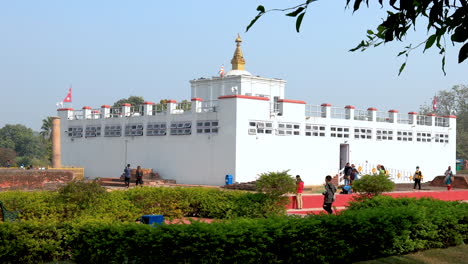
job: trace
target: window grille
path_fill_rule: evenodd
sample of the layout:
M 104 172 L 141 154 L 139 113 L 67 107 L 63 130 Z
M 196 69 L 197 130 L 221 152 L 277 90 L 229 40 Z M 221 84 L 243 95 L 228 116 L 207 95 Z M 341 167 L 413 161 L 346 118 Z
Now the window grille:
M 86 138 L 91 137 L 96 137 L 101 136 L 101 126 L 86 126 L 85 132 L 85 136 Z
M 449 143 L 449 136 L 448 134 L 440 133 L 436 133 L 435 136 L 435 142 L 440 143 Z
M 378 141 L 389 140 L 393 140 L 394 137 L 393 130 L 383 129 L 377 129 L 376 132 L 376 140 Z
M 431 133 L 427 132 L 417 132 L 417 142 L 431 142 Z
M 218 133 L 219 129 L 219 124 L 218 120 L 208 120 L 204 121 L 197 121 L 197 126 L 196 131 L 197 129 L 197 134 L 201 134 L 206 133 L 204 134 L 214 133 Z
M 143 136 L 143 124 L 127 124 L 125 127 L 125 136 Z
M 107 125 L 105 126 L 104 135 L 106 137 L 119 137 L 121 136 L 121 132 L 122 128 L 121 125 Z
M 397 141 L 405 141 L 403 142 L 409 141 L 413 141 L 413 132 L 409 131 L 397 131 Z
M 292 123 L 278 123 L 278 126 L 277 135 L 282 135 L 280 136 L 287 135 L 285 136 L 294 135 L 300 135 L 300 124 Z
M 192 125 L 191 121 L 178 121 L 174 122 L 171 122 L 170 129 L 170 135 L 191 135 L 191 125 Z
M 331 137 L 344 138 L 349 138 L 349 129 L 348 127 L 344 127 L 332 126 L 330 128 L 330 135 Z
M 166 134 L 166 123 L 162 122 L 158 122 L 160 123 L 149 123 L 147 124 L 146 133 L 147 136 L 165 136 Z
M 69 127 L 68 130 L 68 136 L 74 138 L 79 138 L 83 137 L 83 128 L 81 127 Z
M 354 139 L 372 139 L 372 129 L 370 128 L 355 128 L 354 131 Z
M 324 125 L 306 124 L 305 127 L 305 136 L 314 136 L 325 137 L 325 125 Z

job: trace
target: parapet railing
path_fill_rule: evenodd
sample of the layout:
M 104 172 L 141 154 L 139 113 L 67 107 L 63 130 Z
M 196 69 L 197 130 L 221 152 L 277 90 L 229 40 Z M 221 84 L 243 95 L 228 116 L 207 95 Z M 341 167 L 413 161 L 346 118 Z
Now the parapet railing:
M 308 117 L 325 117 L 322 113 L 322 111 L 321 106 L 317 105 L 305 105 L 305 116 Z

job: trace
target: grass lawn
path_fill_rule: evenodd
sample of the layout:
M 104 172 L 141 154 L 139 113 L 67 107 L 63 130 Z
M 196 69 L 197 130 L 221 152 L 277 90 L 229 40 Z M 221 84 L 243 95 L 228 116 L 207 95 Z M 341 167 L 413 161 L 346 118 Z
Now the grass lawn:
M 455 263 L 459 264 L 464 263 L 468 263 L 468 245 L 463 245 L 459 246 L 443 249 L 432 249 L 411 254 L 400 256 L 394 256 L 367 261 L 358 262 L 356 263 L 363 264 L 421 264 L 425 263 L 430 264 L 436 264 Z

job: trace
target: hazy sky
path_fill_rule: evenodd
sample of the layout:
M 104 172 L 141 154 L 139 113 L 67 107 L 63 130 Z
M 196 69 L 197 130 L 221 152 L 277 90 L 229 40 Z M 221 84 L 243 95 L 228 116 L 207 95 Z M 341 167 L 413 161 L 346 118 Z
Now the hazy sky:
M 295 33 L 295 20 L 278 14 L 271 14 L 263 18 L 246 34 L 245 28 L 256 14 L 256 5 L 264 3 L 267 9 L 285 7 L 297 3 L 293 1 L 246 1 L 164 1 L 144 0 L 128 1 L 108 0 L 92 1 L 34 0 L 10 1 L 2 0 L 0 5 L 0 89 L 2 96 L 0 128 L 7 124 L 23 124 L 36 130 L 40 129 L 42 118 L 56 114 L 56 103 L 65 98 L 68 86 L 73 85 L 73 108 L 80 109 L 84 106 L 99 107 L 132 95 L 143 96 L 146 100 L 156 102 L 161 99 L 190 100 L 190 86 L 188 81 L 195 78 L 215 76 L 223 63 L 229 71 L 237 33 L 241 34 L 247 70 L 258 76 L 286 79 L 286 98 L 300 100 L 315 105 L 327 102 L 335 106 L 353 105 L 360 109 L 375 107 L 383 111 L 396 109 L 403 113 L 419 110 L 419 105 L 429 101 L 437 91 L 448 89 L 457 84 L 468 84 L 468 63 L 457 64 L 459 46 L 452 47 L 450 43 L 446 61 L 447 77 L 442 74 L 439 56 L 435 50 L 422 54 L 422 50 L 413 51 L 405 71 L 398 78 L 397 73 L 403 59 L 395 57 L 405 44 L 392 43 L 364 52 L 347 52 L 365 38 L 366 29 L 373 29 L 385 14 L 376 4 L 369 9 L 364 8 L 356 13 L 344 8 L 346 0 L 334 1 L 321 0 L 311 5 L 302 25 L 301 34 Z M 425 34 L 425 21 L 419 21 L 420 27 L 414 36 L 408 39 L 416 43 L 423 41 Z

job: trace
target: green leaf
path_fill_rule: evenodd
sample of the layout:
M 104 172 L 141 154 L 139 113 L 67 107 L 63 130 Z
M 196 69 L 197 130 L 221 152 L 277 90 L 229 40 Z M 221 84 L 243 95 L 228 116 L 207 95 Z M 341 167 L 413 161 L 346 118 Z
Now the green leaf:
M 305 12 L 304 12 L 302 13 L 298 16 L 298 17 L 296 21 L 296 31 L 298 32 L 300 31 L 300 27 L 304 16 L 305 14 Z
M 398 76 L 400 76 L 400 75 L 404 69 L 406 65 L 406 62 L 402 64 L 399 70 L 399 72 Z
M 246 33 L 255 23 L 264 13 L 260 12 L 250 23 L 247 27 L 246 29 Z
M 287 14 L 286 15 L 286 16 L 295 17 L 305 9 L 304 7 L 300 7 L 298 8 L 292 12 Z
M 408 51 L 404 50 L 406 51 L 403 51 L 399 53 L 398 53 L 397 57 L 398 57 L 406 53 Z
M 374 35 L 374 32 L 371 30 L 367 30 L 367 34 L 372 35 Z
M 430 48 L 434 43 L 436 39 L 437 35 L 435 34 L 432 35 L 427 39 L 426 44 L 424 50 L 424 51 Z
M 444 73 L 444 75 L 446 75 L 445 68 L 445 54 L 442 59 L 442 70 Z
M 464 61 L 468 56 L 468 43 L 466 43 L 460 50 L 458 59 L 458 63 L 460 63 Z
M 263 5 L 259 5 L 256 10 L 262 13 L 265 13 L 265 9 Z

